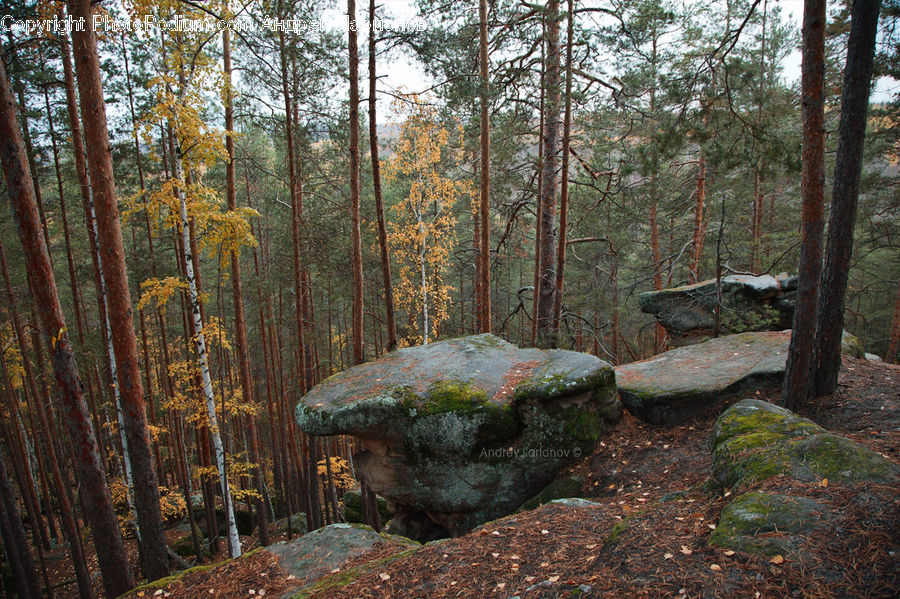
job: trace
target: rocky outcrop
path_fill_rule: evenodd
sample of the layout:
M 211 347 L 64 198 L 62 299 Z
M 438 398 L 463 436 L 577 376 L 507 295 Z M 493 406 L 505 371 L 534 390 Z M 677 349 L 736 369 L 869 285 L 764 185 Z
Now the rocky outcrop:
M 764 332 L 751 332 L 717 338 L 698 344 L 674 349 L 645 360 L 616 366 L 616 379 L 620 396 L 626 409 L 640 419 L 653 424 L 674 425 L 705 413 L 741 393 L 780 385 L 783 381 L 791 330 Z M 857 338 L 844 331 L 842 342 L 842 353 L 847 356 L 861 357 L 861 347 Z
M 764 401 L 748 399 L 735 404 L 719 417 L 712 432 L 713 482 L 721 487 L 742 490 L 770 481 L 762 490 L 750 490 L 735 497 L 722 511 L 709 541 L 710 545 L 769 556 L 793 556 L 820 568 L 824 561 L 814 554 L 822 548 L 811 547 L 807 540 L 813 531 L 831 531 L 838 533 L 847 526 L 856 526 L 860 517 L 883 514 L 895 497 L 896 484 L 900 481 L 900 468 L 888 459 L 849 439 L 829 432 L 809 420 Z M 863 492 L 843 493 L 841 501 L 831 501 L 831 488 L 858 485 Z M 872 487 L 872 483 L 888 485 L 882 488 Z M 849 501 L 852 507 L 840 504 Z
M 374 491 L 386 499 L 394 516 L 390 531 L 422 539 L 461 534 L 486 521 L 510 513 L 548 484 L 563 466 L 591 452 L 610 424 L 621 417 L 621 405 L 616 395 L 613 368 L 591 355 L 559 350 L 520 349 L 490 334 L 444 341 L 397 351 L 329 378 L 305 396 L 297 409 L 297 421 L 304 432 L 316 435 L 351 434 L 361 439 L 366 450 L 353 458 L 356 472 Z
M 779 385 L 783 379 L 790 331 L 775 332 L 753 332 L 717 338 L 700 344 L 674 349 L 645 360 L 616 367 L 616 377 L 620 396 L 625 407 L 639 419 L 655 424 L 678 424 L 706 412 L 722 402 L 744 391 Z
M 725 335 L 750 331 L 773 331 L 789 329 L 792 325 L 795 302 L 797 278 L 793 276 L 770 276 L 731 275 L 721 279 L 721 299 L 719 321 L 719 335 Z M 700 342 L 714 335 L 718 292 L 715 278 L 691 285 L 640 294 L 639 299 L 642 312 L 654 315 L 669 333 L 671 346 L 682 346 Z

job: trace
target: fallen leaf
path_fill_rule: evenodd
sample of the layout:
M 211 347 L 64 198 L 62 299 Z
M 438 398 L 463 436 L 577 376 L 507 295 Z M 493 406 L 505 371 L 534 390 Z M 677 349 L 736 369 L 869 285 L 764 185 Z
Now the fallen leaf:
M 710 565 L 710 570 L 715 571 L 721 571 L 722 569 L 719 565 L 714 563 Z
M 510 558 L 508 559 L 515 560 L 519 560 L 520 558 L 519 556 L 514 554 L 515 555 L 510 556 Z
M 671 559 L 675 556 L 671 553 L 668 552 L 664 554 L 664 559 L 669 560 L 667 559 Z
M 496 536 L 500 536 L 500 532 L 495 530 L 491 534 Z
M 821 487 L 826 488 L 828 487 L 828 478 L 825 478 L 819 483 Z
M 593 549 L 597 547 L 597 544 L 590 544 L 585 546 L 587 550 L 588 549 Z
M 158 589 L 154 594 L 154 596 L 159 596 L 163 594 L 163 590 L 162 589 Z
M 732 550 L 728 550 L 724 552 L 724 555 L 729 556 L 729 557 L 734 555 L 735 553 L 736 552 Z
M 526 576 L 525 578 L 525 582 L 533 582 L 536 578 L 537 577 L 531 576 Z
M 549 531 L 545 529 L 543 529 L 542 531 L 541 529 L 541 534 L 545 535 L 549 534 Z
M 499 557 L 500 554 L 496 552 L 494 552 L 490 555 L 495 558 Z
M 784 558 L 781 554 L 773 556 L 770 560 L 770 562 L 774 564 L 780 564 L 784 562 Z
M 685 545 L 682 545 L 680 550 L 682 554 L 686 555 L 690 555 L 694 552 L 693 551 Z
M 506 583 L 505 582 L 501 582 L 496 585 L 498 589 L 503 589 L 506 585 Z
M 388 574 L 383 572 L 379 574 L 379 578 L 383 581 L 386 581 L 390 579 L 392 577 Z
M 552 576 L 548 578 L 548 581 L 552 583 L 553 583 L 557 582 L 560 578 L 560 576 L 556 575 L 558 576 Z

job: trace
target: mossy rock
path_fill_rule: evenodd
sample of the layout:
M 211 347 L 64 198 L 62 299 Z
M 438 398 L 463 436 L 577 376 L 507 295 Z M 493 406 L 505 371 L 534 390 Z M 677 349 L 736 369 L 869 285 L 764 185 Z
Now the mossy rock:
M 543 504 L 558 500 L 578 497 L 581 493 L 584 483 L 584 479 L 580 477 L 563 477 L 552 482 L 539 493 L 521 505 L 521 510 L 531 510 Z
M 798 480 L 811 482 L 827 478 L 834 482 L 851 482 L 858 481 L 891 482 L 900 480 L 900 469 L 893 462 L 858 443 L 828 432 L 811 421 L 770 403 L 754 399 L 745 399 L 726 410 L 716 421 L 711 436 L 713 480 L 723 487 L 733 487 L 759 482 L 773 476 L 784 475 Z
M 814 499 L 759 492 L 751 492 L 739 496 L 723 509 L 716 527 L 708 539 L 710 544 L 724 548 L 771 556 L 778 554 L 785 555 L 798 550 L 798 536 L 811 531 L 822 524 L 819 518 L 831 508 Z
M 298 512 L 290 517 L 290 522 L 292 530 L 294 534 L 305 535 L 308 531 L 308 524 L 306 514 L 303 512 Z M 286 533 L 288 528 L 288 517 L 284 517 L 276 520 L 279 533 Z
M 345 493 L 343 498 L 344 512 L 344 517 L 347 522 L 364 524 L 361 493 L 358 489 L 354 489 Z M 382 497 L 376 495 L 376 502 L 380 518 L 382 523 L 386 523 L 392 517 L 388 510 L 386 500 Z
M 457 338 L 398 351 L 333 376 L 311 390 L 297 407 L 296 418 L 304 432 L 317 435 L 350 434 L 360 438 L 366 450 L 354 457 L 355 470 L 368 486 L 407 516 L 415 513 L 445 528 L 452 535 L 462 534 L 484 522 L 510 513 L 548 484 L 563 467 L 590 453 L 611 425 L 621 417 L 622 408 L 615 391 L 615 373 L 610 365 L 591 355 L 561 350 L 521 349 L 491 334 Z
M 420 546 L 408 539 L 376 532 L 368 526 L 357 524 L 332 524 L 292 540 L 271 545 L 265 549 L 278 556 L 279 566 L 308 586 L 328 575 L 348 561 L 361 556 L 370 551 L 379 543 L 388 542 L 397 548 L 397 552 Z

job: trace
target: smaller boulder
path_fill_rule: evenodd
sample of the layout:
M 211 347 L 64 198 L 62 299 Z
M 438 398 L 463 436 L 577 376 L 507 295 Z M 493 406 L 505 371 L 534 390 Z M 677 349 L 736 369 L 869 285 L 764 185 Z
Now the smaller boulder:
M 779 554 L 785 555 L 796 551 L 800 542 L 797 536 L 808 532 L 821 523 L 821 515 L 829 512 L 829 507 L 821 502 L 804 497 L 797 497 L 759 492 L 749 492 L 738 497 L 722 510 L 716 527 L 709 538 L 709 544 L 729 549 L 772 556 Z
M 266 549 L 277 556 L 281 567 L 290 574 L 306 583 L 311 583 L 327 575 L 348 561 L 373 550 L 378 543 L 385 541 L 396 544 L 398 551 L 419 546 L 416 542 L 377 533 L 368 526 L 353 524 L 332 524 L 293 540 L 269 545 Z
M 800 417 L 786 409 L 755 399 L 745 399 L 726 410 L 716 421 L 711 436 L 713 480 L 723 487 L 734 487 L 761 481 L 781 474 L 801 481 L 812 482 L 826 478 L 834 482 L 868 480 L 876 482 L 900 482 L 900 468 L 891 461 L 860 444 L 829 432 L 807 419 Z

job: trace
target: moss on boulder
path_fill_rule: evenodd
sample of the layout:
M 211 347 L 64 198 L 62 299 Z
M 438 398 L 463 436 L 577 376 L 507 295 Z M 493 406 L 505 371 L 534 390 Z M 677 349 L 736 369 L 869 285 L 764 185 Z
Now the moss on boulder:
M 900 480 L 900 468 L 886 458 L 853 441 L 828 432 L 811 421 L 770 403 L 754 399 L 745 399 L 726 410 L 716 422 L 711 435 L 713 479 L 722 487 L 734 487 L 762 481 L 773 476 L 784 475 L 803 481 L 814 481 L 826 478 L 832 481 L 855 481 L 866 480 L 885 482 Z
M 795 551 L 798 546 L 798 535 L 809 531 L 820 523 L 819 514 L 828 509 L 823 503 L 804 497 L 796 497 L 759 492 L 751 492 L 739 496 L 723 509 L 716 528 L 709 537 L 709 544 L 725 548 L 772 556 L 779 554 L 784 555 Z
M 400 350 L 327 379 L 308 393 L 297 407 L 297 421 L 305 432 L 316 435 L 349 434 L 359 437 L 367 450 L 353 458 L 357 472 L 375 492 L 384 497 L 391 512 L 403 514 L 403 520 L 420 517 L 437 523 L 452 535 L 461 534 L 488 520 L 510 513 L 548 484 L 562 467 L 590 453 L 608 428 L 621 417 L 622 408 L 615 391 L 615 373 L 609 364 L 587 354 L 558 350 L 521 349 L 487 333 Z

